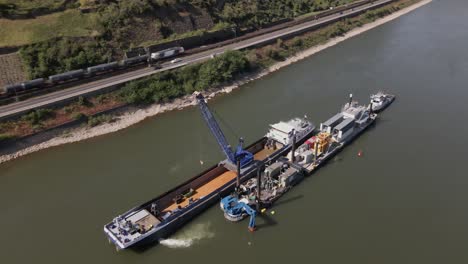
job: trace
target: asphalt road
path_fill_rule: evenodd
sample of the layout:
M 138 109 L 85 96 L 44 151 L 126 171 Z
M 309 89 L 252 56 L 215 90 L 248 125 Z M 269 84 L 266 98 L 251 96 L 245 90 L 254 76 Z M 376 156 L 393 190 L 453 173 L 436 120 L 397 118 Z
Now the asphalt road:
M 0 106 L 0 119 L 2 119 L 24 113 L 34 109 L 46 107 L 65 100 L 69 100 L 113 86 L 154 74 L 158 72 L 164 71 L 176 68 L 210 59 L 212 54 L 218 54 L 228 50 L 240 50 L 264 43 L 273 41 L 280 37 L 284 37 L 298 33 L 322 24 L 325 24 L 336 19 L 348 16 L 376 6 L 388 3 L 395 0 L 380 0 L 373 3 L 354 8 L 354 10 L 348 10 L 341 13 L 335 14 L 315 20 L 255 37 L 234 43 L 210 50 L 183 57 L 183 61 L 176 63 L 164 63 L 161 69 L 144 68 L 114 76 L 83 84 L 62 90 L 3 106 Z

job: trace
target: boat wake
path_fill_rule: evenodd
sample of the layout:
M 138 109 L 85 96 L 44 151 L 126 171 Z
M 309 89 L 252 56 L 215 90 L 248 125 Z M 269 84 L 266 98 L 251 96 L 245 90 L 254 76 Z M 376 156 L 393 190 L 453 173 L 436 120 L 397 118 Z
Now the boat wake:
M 193 244 L 194 240 L 192 239 L 165 239 L 159 241 L 161 245 L 168 246 L 166 247 L 173 248 L 187 248 L 191 246 Z
M 158 243 L 167 247 L 176 249 L 179 248 L 188 248 L 203 239 L 210 238 L 214 237 L 214 233 L 210 229 L 210 223 L 206 223 L 204 224 L 196 224 L 189 227 L 181 232 L 176 234 L 174 237 L 166 239 L 161 239 Z

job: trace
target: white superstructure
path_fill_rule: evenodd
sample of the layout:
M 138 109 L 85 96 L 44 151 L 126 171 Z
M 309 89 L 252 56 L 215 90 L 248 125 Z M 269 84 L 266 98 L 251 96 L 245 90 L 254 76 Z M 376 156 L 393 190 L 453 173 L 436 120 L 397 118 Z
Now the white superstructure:
M 372 110 L 378 112 L 382 110 L 392 102 L 395 98 L 395 96 L 393 95 L 387 94 L 383 92 L 379 92 L 370 96 L 370 101 L 372 108 Z
M 299 118 L 295 118 L 285 122 L 283 121 L 270 125 L 270 129 L 266 136 L 269 138 L 274 140 L 284 145 L 292 144 L 293 135 L 295 132 L 296 139 L 300 139 L 311 132 L 316 128 L 312 123 L 305 119 Z

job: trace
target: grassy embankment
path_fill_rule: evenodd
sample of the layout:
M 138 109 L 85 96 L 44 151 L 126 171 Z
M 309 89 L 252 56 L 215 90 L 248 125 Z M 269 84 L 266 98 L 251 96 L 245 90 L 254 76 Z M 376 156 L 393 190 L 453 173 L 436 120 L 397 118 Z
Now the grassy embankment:
M 95 28 L 97 15 L 93 13 L 86 14 L 82 14 L 77 10 L 67 10 L 65 11 L 37 17 L 32 19 L 17 19 L 13 20 L 9 19 L 0 19 L 0 47 L 9 46 L 20 46 L 44 41 L 58 37 L 86 37 L 98 33 L 93 29 Z
M 89 36 L 92 32 L 91 28 L 95 22 L 95 14 L 82 14 L 76 9 L 72 10 L 69 8 L 75 8 L 80 6 L 79 1 L 74 0 L 0 0 L 0 47 L 11 46 L 20 46 L 44 41 L 52 38 L 64 36 L 74 37 Z
M 68 8 L 79 6 L 78 1 L 76 0 L 0 0 L 0 16 L 22 16 L 31 15 L 39 13 L 50 13 L 62 10 Z
M 421 0 L 401 0 L 386 6 L 373 10 L 353 18 L 343 20 L 319 29 L 285 41 L 278 40 L 276 44 L 266 46 L 261 48 L 243 52 L 230 52 L 206 62 L 155 75 L 128 83 L 121 90 L 94 98 L 90 99 L 90 103 L 83 103 L 83 98 L 78 102 L 66 107 L 49 111 L 48 115 L 32 114 L 26 115 L 19 120 L 7 122 L 0 125 L 0 138 L 18 137 L 77 118 L 83 118 L 87 115 L 101 111 L 118 105 L 131 103 L 136 104 L 164 103 L 192 92 L 218 86 L 236 79 L 239 75 L 249 72 L 258 71 L 278 61 L 282 61 L 298 52 L 323 43 L 331 38 L 342 35 L 351 30 L 390 14 Z M 39 117 L 29 117 L 29 115 L 39 115 Z M 111 120 L 107 116 L 102 121 Z M 88 125 L 95 125 L 94 120 Z

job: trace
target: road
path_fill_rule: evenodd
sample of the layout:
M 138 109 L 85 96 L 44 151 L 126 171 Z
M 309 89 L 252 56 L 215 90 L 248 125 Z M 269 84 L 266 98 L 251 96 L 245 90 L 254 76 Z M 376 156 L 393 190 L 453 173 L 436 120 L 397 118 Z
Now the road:
M 72 99 L 89 94 L 94 93 L 100 90 L 157 73 L 210 59 L 213 54 L 218 54 L 228 50 L 239 50 L 274 41 L 279 38 L 297 34 L 338 19 L 346 17 L 363 11 L 369 9 L 392 2 L 393 0 L 380 0 L 373 3 L 354 8 L 354 10 L 348 10 L 341 13 L 335 14 L 316 20 L 310 21 L 297 25 L 234 43 L 210 50 L 198 53 L 184 57 L 182 62 L 172 64 L 168 63 L 163 64 L 161 69 L 144 68 L 114 76 L 83 84 L 77 86 L 62 90 L 10 104 L 0 107 L 0 120 L 25 113 L 34 109 L 47 107 L 56 103 Z

